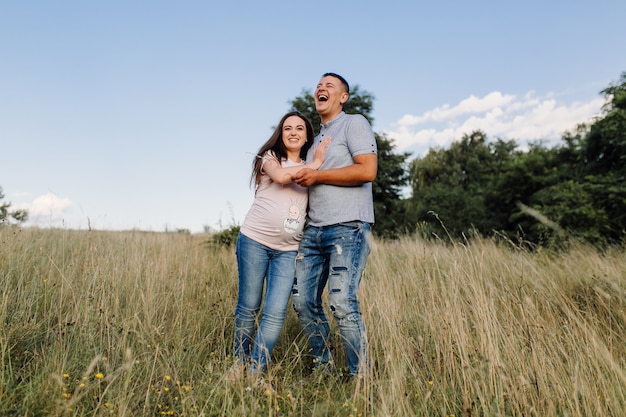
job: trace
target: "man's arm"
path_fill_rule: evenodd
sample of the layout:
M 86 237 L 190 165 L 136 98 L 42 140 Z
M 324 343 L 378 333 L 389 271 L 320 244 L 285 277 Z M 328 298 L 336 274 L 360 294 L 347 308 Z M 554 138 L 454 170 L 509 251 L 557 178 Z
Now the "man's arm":
M 302 186 L 309 187 L 315 184 L 326 184 L 340 186 L 358 186 L 364 183 L 374 181 L 377 173 L 377 154 L 362 154 L 354 157 L 354 164 L 341 168 L 321 170 L 302 169 L 294 175 L 293 181 Z

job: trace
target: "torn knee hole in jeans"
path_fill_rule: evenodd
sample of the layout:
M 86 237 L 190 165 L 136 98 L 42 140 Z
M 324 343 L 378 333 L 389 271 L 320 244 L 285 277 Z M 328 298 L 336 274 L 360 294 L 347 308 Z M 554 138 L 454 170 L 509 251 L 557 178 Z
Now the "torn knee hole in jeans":
M 297 260 L 301 260 L 304 259 L 304 254 L 299 252 L 299 254 L 298 252 L 295 259 Z
M 332 276 L 336 276 L 341 277 L 342 275 L 343 274 L 348 271 L 348 268 L 343 266 L 334 266 L 336 267 L 332 267 L 329 275 Z

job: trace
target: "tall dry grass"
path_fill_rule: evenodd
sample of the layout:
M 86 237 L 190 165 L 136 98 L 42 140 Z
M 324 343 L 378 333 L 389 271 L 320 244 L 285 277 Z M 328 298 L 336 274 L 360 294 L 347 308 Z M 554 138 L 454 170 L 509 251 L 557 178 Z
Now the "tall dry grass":
M 626 408 L 626 258 L 623 251 L 600 253 L 583 245 L 562 253 L 528 252 L 514 246 L 503 248 L 488 240 L 451 246 L 414 240 L 375 242 L 360 294 L 369 336 L 372 367 L 369 379 L 346 382 L 339 373 L 327 376 L 310 372 L 310 356 L 294 314 L 290 311 L 268 375 L 275 392 L 222 381 L 222 375 L 231 363 L 233 314 L 237 289 L 236 267 L 233 250 L 208 247 L 205 236 L 165 233 L 78 231 L 4 228 L 0 228 L 0 415 L 255 416 L 621 416 Z M 335 338 L 338 367 L 345 366 L 341 345 Z

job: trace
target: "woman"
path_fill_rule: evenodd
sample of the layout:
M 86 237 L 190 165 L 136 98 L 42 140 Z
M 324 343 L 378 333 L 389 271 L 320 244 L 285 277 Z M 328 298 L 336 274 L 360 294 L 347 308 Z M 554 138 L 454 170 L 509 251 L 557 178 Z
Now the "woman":
M 255 198 L 240 230 L 236 245 L 239 290 L 235 316 L 234 351 L 235 363 L 225 376 L 228 381 L 235 381 L 242 377 L 248 364 L 248 376 L 258 377 L 265 371 L 270 360 L 272 351 L 281 333 L 295 274 L 295 259 L 304 224 L 308 199 L 308 189 L 292 182 L 292 177 L 302 168 L 318 169 L 321 165 L 330 141 L 329 137 L 314 150 L 314 161 L 309 164 L 304 163 L 307 152 L 312 145 L 314 137 L 311 124 L 300 112 L 290 112 L 284 116 L 269 139 L 260 149 L 253 162 L 251 182 L 255 184 Z M 255 335 L 255 321 L 263 301 L 263 309 L 258 328 Z M 265 286 L 265 299 L 262 301 Z

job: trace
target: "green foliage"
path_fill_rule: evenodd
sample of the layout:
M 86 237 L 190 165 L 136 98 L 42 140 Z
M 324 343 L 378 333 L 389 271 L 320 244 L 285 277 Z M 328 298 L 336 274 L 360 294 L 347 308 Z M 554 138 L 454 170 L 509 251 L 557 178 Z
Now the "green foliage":
M 621 76 L 621 84 L 612 85 L 602 91 L 607 101 L 604 107 L 605 115 L 591 126 L 586 142 L 585 156 L 587 161 L 586 173 L 604 175 L 610 173 L 617 174 L 623 180 L 626 175 L 626 71 Z
M 608 221 L 605 210 L 596 206 L 591 192 L 593 185 L 567 180 L 542 189 L 532 195 L 532 206 L 538 210 L 551 221 L 559 225 L 559 230 L 540 222 L 535 222 L 529 226 L 529 230 L 542 241 L 549 241 L 562 229 L 567 230 L 571 236 L 583 239 L 596 244 L 603 243 L 607 232 Z
M 500 140 L 487 144 L 485 132 L 475 131 L 452 144 L 449 150 L 440 149 L 431 151 L 423 158 L 419 158 L 412 161 L 410 170 L 413 193 L 407 204 L 413 224 L 428 222 L 441 232 L 444 226 L 447 230 L 445 234 L 453 238 L 462 238 L 475 234 L 477 230 L 481 232 L 493 230 L 506 216 L 501 210 L 513 206 L 513 200 L 507 205 L 500 200 L 494 201 L 493 184 L 495 173 L 501 171 L 515 153 L 514 143 Z
M 2 187 L 0 187 L 0 225 L 12 222 L 21 223 L 25 222 L 28 218 L 28 214 L 27 210 L 10 210 L 11 204 L 10 202 L 6 202 L 2 203 L 1 202 L 5 197 L 3 193 Z
M 407 160 L 411 153 L 394 153 L 395 146 L 392 139 L 388 138 L 385 134 L 376 134 L 378 153 L 378 174 L 376 179 L 373 183 L 373 194 L 376 223 L 373 231 L 378 237 L 391 238 L 397 238 L 406 232 L 406 208 L 402 201 L 403 188 L 408 182 Z
M 540 143 L 533 143 L 527 152 L 514 151 L 496 172 L 490 184 L 490 194 L 487 204 L 487 212 L 494 214 L 492 228 L 512 237 L 521 233 L 525 239 L 535 243 L 540 241 L 542 235 L 537 228 L 542 228 L 541 223 L 520 209 L 519 203 L 533 206 L 537 211 L 542 209 L 531 204 L 531 196 L 543 189 L 559 182 L 560 175 L 558 169 L 557 150 L 549 149 Z
M 542 170 L 533 172 L 538 185 L 532 193 L 526 193 L 526 201 L 565 230 L 568 236 L 587 241 L 600 246 L 604 246 L 623 242 L 626 231 L 626 73 L 622 73 L 621 84 L 613 85 L 602 91 L 607 101 L 603 108 L 605 116 L 597 118 L 590 126 L 582 125 L 578 126 L 575 133 L 568 133 L 563 136 L 564 145 L 545 151 L 551 155 L 538 163 Z M 541 225 L 535 224 L 534 229 L 543 239 L 548 234 Z
M 228 228 L 218 232 L 212 234 L 210 238 L 209 243 L 217 247 L 231 247 L 235 244 L 241 227 L 237 225 L 233 225 Z
M 626 72 L 619 83 L 602 91 L 607 100 L 604 117 L 598 118 L 589 126 L 580 124 L 574 132 L 565 133 L 559 146 L 548 148 L 541 141 L 531 142 L 527 151 L 518 150 L 515 142 L 498 139 L 489 143 L 484 132 L 476 131 L 451 144 L 449 149 L 431 149 L 425 157 L 413 160 L 410 165 L 410 179 L 413 195 L 407 202 L 407 217 L 422 231 L 427 229 L 423 225 L 429 222 L 433 234 L 438 236 L 445 225 L 445 236 L 455 239 L 464 238 L 477 231 L 485 236 L 492 233 L 559 248 L 566 239 L 581 239 L 599 246 L 624 242 L 626 228 Z

